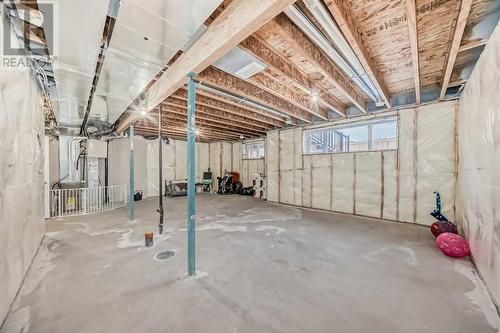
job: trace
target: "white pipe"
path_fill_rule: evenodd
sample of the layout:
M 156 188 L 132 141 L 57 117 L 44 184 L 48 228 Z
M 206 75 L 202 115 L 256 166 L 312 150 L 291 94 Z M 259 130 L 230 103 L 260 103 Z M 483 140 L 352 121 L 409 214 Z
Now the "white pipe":
M 331 18 L 322 5 L 316 0 L 305 0 L 304 3 L 328 34 L 342 54 L 339 53 L 331 43 L 316 27 L 295 5 L 290 6 L 285 10 L 285 14 L 316 44 L 327 54 L 329 58 L 341 67 L 342 70 L 375 102 L 380 101 L 381 97 L 368 76 L 343 35 L 335 23 Z

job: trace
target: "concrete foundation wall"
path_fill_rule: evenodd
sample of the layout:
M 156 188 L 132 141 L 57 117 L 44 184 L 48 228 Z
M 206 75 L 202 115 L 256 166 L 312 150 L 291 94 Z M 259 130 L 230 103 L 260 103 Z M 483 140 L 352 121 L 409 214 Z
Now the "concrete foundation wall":
M 267 153 L 268 200 L 288 204 L 420 224 L 429 225 L 435 221 L 429 214 L 434 208 L 434 191 L 440 192 L 443 203 L 443 214 L 454 221 L 455 214 L 456 162 L 456 129 L 455 125 L 457 102 L 451 101 L 422 106 L 414 109 L 402 110 L 391 113 L 398 118 L 399 146 L 397 150 L 370 152 L 306 155 L 302 155 L 302 140 L 303 130 L 314 126 L 269 132 L 267 138 L 266 155 Z M 383 115 L 368 115 L 357 120 L 381 117 Z M 331 124 L 344 123 L 354 120 L 341 120 Z
M 33 258 L 37 251 L 45 232 L 44 215 L 44 123 L 43 111 L 41 107 L 41 97 L 29 71 L 18 69 L 7 70 L 0 67 L 0 324 L 2 323 L 30 265 Z
M 459 152 L 458 183 L 458 219 L 459 225 L 468 239 L 475 262 L 498 304 L 500 303 L 500 129 L 500 26 L 498 24 L 472 73 L 460 98 L 458 124 Z

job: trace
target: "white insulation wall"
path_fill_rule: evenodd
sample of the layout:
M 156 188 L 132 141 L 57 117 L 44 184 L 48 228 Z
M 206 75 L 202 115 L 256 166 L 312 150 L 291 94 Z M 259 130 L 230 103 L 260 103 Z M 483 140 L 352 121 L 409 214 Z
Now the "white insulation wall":
M 242 160 L 242 142 L 225 142 L 203 143 L 196 142 L 196 180 L 201 181 L 203 174 L 210 168 L 213 173 L 214 189 L 217 185 L 217 177 L 221 176 L 226 170 L 240 173 L 240 179 L 246 187 L 252 185 L 252 175 L 256 173 L 265 173 L 265 159 Z M 143 197 L 158 196 L 158 140 L 147 140 L 140 136 L 134 136 L 134 152 L 135 190 L 143 190 Z M 169 145 L 163 143 L 163 181 L 181 181 L 187 179 L 187 141 L 171 140 Z M 130 142 L 128 137 L 111 141 L 109 145 L 109 170 L 113 170 L 109 174 L 109 185 L 129 184 L 129 162 Z
M 44 217 L 44 123 L 43 111 L 41 107 L 41 98 L 29 71 L 18 69 L 6 70 L 0 67 L 0 324 L 2 323 L 38 248 L 45 232 Z
M 490 39 L 466 85 L 460 99 L 458 124 L 459 142 L 458 199 L 457 211 L 459 224 L 469 242 L 476 265 L 481 273 L 498 304 L 500 304 L 500 94 L 500 26 L 499 24 Z
M 158 166 L 159 158 L 159 145 L 157 140 L 147 140 L 140 136 L 134 136 L 134 154 L 135 190 L 143 190 L 143 197 L 158 196 L 158 184 L 159 170 Z M 174 140 L 170 140 L 170 144 L 163 143 L 162 153 L 163 163 L 163 181 L 182 181 L 187 179 L 187 145 L 186 141 Z M 109 174 L 109 181 L 110 185 L 129 184 L 129 166 L 130 142 L 129 138 L 124 138 L 111 141 L 109 145 L 109 170 L 113 170 Z M 197 181 L 201 180 L 204 172 L 208 170 L 210 160 L 209 143 L 196 143 L 196 177 Z
M 456 154 L 456 137 L 455 125 L 457 102 L 453 101 L 428 105 L 392 113 L 398 117 L 399 141 L 399 149 L 388 151 L 307 155 L 302 155 L 302 136 L 303 128 L 299 128 L 269 132 L 267 138 L 267 150 L 268 200 L 293 205 L 420 224 L 429 225 L 435 220 L 428 214 L 434 209 L 434 191 L 440 191 L 443 202 L 443 213 L 451 219 L 455 219 Z M 371 115 L 364 118 L 379 117 Z

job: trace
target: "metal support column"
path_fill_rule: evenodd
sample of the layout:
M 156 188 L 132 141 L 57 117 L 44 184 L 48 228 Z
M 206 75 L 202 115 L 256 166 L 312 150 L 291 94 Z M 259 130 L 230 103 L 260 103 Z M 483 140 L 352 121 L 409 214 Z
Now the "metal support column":
M 188 88 L 188 101 L 187 105 L 188 113 L 188 129 L 187 133 L 188 147 L 188 275 L 192 276 L 196 274 L 195 263 L 195 197 L 195 142 L 196 137 L 195 120 L 195 111 L 196 89 L 194 78 L 196 74 L 191 73 L 187 76 L 189 77 Z
M 158 210 L 159 216 L 159 234 L 161 235 L 163 232 L 164 217 L 163 200 L 163 194 L 162 159 L 162 147 L 163 143 L 162 136 L 162 106 L 161 103 L 159 108 L 158 125 L 158 130 L 159 140 L 158 138 L 159 146 L 159 206 Z
M 130 163 L 129 168 L 130 168 L 129 177 L 129 210 L 130 220 L 134 222 L 135 216 L 135 211 L 134 213 L 135 208 L 134 195 L 135 190 L 134 187 L 134 128 L 132 124 L 129 129 L 130 151 L 129 159 Z

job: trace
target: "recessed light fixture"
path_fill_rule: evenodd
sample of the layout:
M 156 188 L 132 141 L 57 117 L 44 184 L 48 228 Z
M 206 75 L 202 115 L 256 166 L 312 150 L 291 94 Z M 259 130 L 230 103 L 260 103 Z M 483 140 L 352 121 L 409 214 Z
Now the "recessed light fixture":
M 141 111 L 141 116 L 146 116 L 147 112 L 144 110 Z

